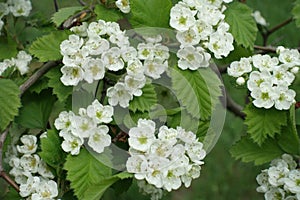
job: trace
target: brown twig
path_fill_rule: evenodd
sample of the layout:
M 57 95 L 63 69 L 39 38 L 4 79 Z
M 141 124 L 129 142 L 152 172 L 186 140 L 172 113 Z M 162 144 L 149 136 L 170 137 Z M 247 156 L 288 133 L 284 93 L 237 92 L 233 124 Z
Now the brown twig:
M 228 93 L 227 91 L 226 93 L 226 100 L 227 106 L 226 104 L 227 109 L 233 113 L 237 116 L 244 120 L 246 116 L 245 113 L 242 112 L 243 108 L 243 107 L 235 102 Z
M 26 82 L 22 84 L 19 88 L 21 92 L 20 91 L 20 95 L 21 97 L 24 93 L 26 91 L 42 76 L 46 73 L 53 67 L 57 66 L 59 63 L 54 61 L 50 61 L 45 64 L 29 78 Z

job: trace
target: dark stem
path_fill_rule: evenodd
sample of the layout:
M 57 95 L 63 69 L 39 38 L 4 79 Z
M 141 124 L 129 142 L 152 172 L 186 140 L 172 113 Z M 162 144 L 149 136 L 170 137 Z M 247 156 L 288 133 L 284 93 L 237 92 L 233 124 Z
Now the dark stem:
M 227 91 L 226 93 L 227 109 L 237 116 L 244 120 L 246 116 L 245 113 L 242 112 L 243 108 L 243 107 L 235 102 L 228 93 Z
M 57 0 L 54 0 L 54 5 L 56 13 L 59 9 L 58 5 Z
M 83 0 L 79 0 L 77 1 L 81 4 L 79 5 L 86 6 L 86 4 Z

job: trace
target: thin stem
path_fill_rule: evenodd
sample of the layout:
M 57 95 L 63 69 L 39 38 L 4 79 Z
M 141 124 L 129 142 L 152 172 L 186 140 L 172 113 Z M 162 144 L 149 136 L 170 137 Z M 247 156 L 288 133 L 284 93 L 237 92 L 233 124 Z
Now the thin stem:
M 244 120 L 246 116 L 245 113 L 242 112 L 243 108 L 243 107 L 235 102 L 231 97 L 227 91 L 226 93 L 227 109 L 233 113 L 237 116 Z
M 45 64 L 37 71 L 24 83 L 19 87 L 20 91 L 21 91 L 20 95 L 21 97 L 24 93 L 26 91 L 40 78 L 46 73 L 53 67 L 57 66 L 59 62 L 51 61 Z
M 77 1 L 81 4 L 79 5 L 86 6 L 86 4 L 83 0 L 79 0 Z
M 56 13 L 59 9 L 58 5 L 57 0 L 54 0 L 54 5 Z
M 293 18 L 292 17 L 279 24 L 275 26 L 269 30 L 267 32 L 268 36 L 269 35 L 277 31 L 278 30 L 291 22 L 292 22 Z

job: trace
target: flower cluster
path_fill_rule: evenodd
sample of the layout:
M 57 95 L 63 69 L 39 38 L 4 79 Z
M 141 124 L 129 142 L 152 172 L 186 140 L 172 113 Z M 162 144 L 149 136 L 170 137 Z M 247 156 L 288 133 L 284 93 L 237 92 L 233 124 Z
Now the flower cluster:
M 127 65 L 126 70 L 127 74 L 125 75 L 124 80 L 118 82 L 114 87 L 108 88 L 107 92 L 107 96 L 109 97 L 108 101 L 110 105 L 115 106 L 119 104 L 120 106 L 125 108 L 129 106 L 129 101 L 133 99 L 133 96 L 142 96 L 142 89 L 146 83 L 146 76 L 147 76 L 153 79 L 158 79 L 166 71 L 168 67 L 169 49 L 165 46 L 159 43 L 163 39 L 159 36 L 155 38 L 146 38 L 146 43 L 139 43 L 136 48 L 132 47 L 128 47 L 126 51 L 123 54 L 123 58 Z
M 300 170 L 296 168 L 297 164 L 296 163 L 291 156 L 287 154 L 283 154 L 281 158 L 276 159 L 271 162 L 270 168 L 262 170 L 262 171 L 256 178 L 257 182 L 260 186 L 256 190 L 261 193 L 264 193 L 265 200 L 282 199 L 300 199 L 300 188 L 299 184 L 300 180 Z
M 247 87 L 251 92 L 251 96 L 254 100 L 253 99 L 253 103 L 256 107 L 269 109 L 273 106 L 279 110 L 288 110 L 295 101 L 296 92 L 288 87 L 293 83 L 295 77 L 294 73 L 298 73 L 299 69 L 298 65 L 300 64 L 300 55 L 298 51 L 294 49 L 287 49 L 283 47 L 278 47 L 277 52 L 280 55 L 277 57 L 272 57 L 268 55 L 262 55 L 258 54 L 248 58 L 243 58 L 239 61 L 232 62 L 228 70 L 228 75 L 232 76 L 237 78 L 237 84 L 241 85 L 245 83 L 245 78 L 247 78 Z M 250 74 L 248 78 L 248 73 Z
M 117 0 L 115 3 L 115 5 L 119 8 L 121 12 L 125 13 L 129 13 L 130 11 L 130 1 L 128 0 Z
M 14 176 L 16 183 L 20 185 L 20 196 L 31 200 L 54 199 L 57 197 L 58 193 L 57 183 L 52 180 L 54 176 L 49 169 L 46 163 L 36 154 L 37 146 L 37 137 L 33 135 L 23 135 L 20 139 L 23 145 L 12 146 L 10 155 L 5 157 L 8 158 L 9 164 L 12 168 L 9 173 L 10 175 Z M 22 155 L 19 158 L 18 154 Z
M 17 57 L 16 58 L 6 59 L 2 62 L 0 62 L 0 75 L 7 69 L 13 67 L 14 69 L 12 70 L 18 69 L 21 74 L 22 75 L 23 75 L 28 72 L 29 68 L 28 66 L 32 59 L 31 55 L 28 54 L 24 51 L 20 51 L 17 55 Z
M 203 160 L 206 154 L 205 150 L 203 148 L 203 144 L 199 142 L 194 133 L 186 131 L 180 127 L 176 129 L 170 128 L 161 125 L 156 138 L 155 133 L 155 124 L 152 120 L 140 119 L 139 118 L 137 126 L 130 129 L 128 142 L 130 147 L 129 152 L 131 156 L 127 161 L 126 165 L 128 172 L 133 173 L 135 178 L 138 180 L 145 180 L 149 184 L 159 189 L 163 189 L 169 191 L 178 189 L 183 183 L 186 188 L 190 186 L 192 179 L 198 178 L 200 175 L 201 165 L 204 163 Z M 154 190 L 145 185 L 148 189 L 145 191 L 153 191 L 155 196 L 160 197 L 160 190 Z
M 77 155 L 80 153 L 80 149 L 83 144 L 85 139 L 87 139 L 87 145 L 92 148 L 95 152 L 99 153 L 103 152 L 105 147 L 109 146 L 111 143 L 111 138 L 109 134 L 108 135 L 109 130 L 108 126 L 102 123 L 108 123 L 112 121 L 113 107 L 109 106 L 103 106 L 98 100 L 94 100 L 94 102 L 86 108 L 79 108 L 79 115 L 74 114 L 71 110 L 68 112 L 64 111 L 60 113 L 54 124 L 57 130 L 60 130 L 59 135 L 61 138 L 62 136 L 64 140 L 61 145 L 63 150 L 66 152 L 70 152 L 72 155 Z
M 16 17 L 24 16 L 26 17 L 29 15 L 32 8 L 30 0 L 9 0 L 5 3 L 0 2 L 0 31 L 1 31 L 4 24 L 2 18 L 10 13 L 11 13 Z M 0 34 L 1 36 L 1 32 Z
M 125 79 L 118 82 L 115 86 L 108 89 L 107 94 L 110 105 L 115 106 L 118 104 L 123 107 L 128 107 L 130 101 L 133 97 L 142 95 L 142 89 L 146 82 L 146 76 L 155 79 L 159 78 L 160 76 L 168 67 L 169 49 L 165 46 L 161 44 L 157 40 L 153 40 L 138 44 L 136 48 L 130 45 L 128 37 L 120 29 L 119 25 L 114 22 L 107 22 L 100 20 L 97 22 L 93 22 L 88 25 L 85 23 L 80 26 L 71 29 L 75 34 L 69 36 L 69 39 L 62 42 L 60 47 L 64 65 L 61 70 L 63 74 L 61 81 L 66 85 L 77 85 L 80 81 L 84 80 L 91 84 L 95 80 L 103 79 L 106 70 L 115 71 L 122 70 L 125 66 L 127 73 L 123 78 Z
M 221 4 L 224 2 L 220 0 L 213 1 L 207 0 L 200 1 L 196 0 L 183 0 L 178 3 L 171 9 L 170 16 L 170 25 L 178 31 L 176 37 L 180 44 L 180 49 L 177 53 L 177 57 L 179 58 L 178 67 L 184 70 L 187 69 L 195 70 L 201 67 L 208 67 L 211 56 L 207 51 L 213 52 L 215 58 L 219 59 L 226 56 L 234 49 L 233 44 L 233 37 L 229 32 L 229 25 L 224 20 L 225 16 L 222 12 L 227 8 Z M 224 0 L 225 3 L 231 2 L 231 0 L 226 1 Z

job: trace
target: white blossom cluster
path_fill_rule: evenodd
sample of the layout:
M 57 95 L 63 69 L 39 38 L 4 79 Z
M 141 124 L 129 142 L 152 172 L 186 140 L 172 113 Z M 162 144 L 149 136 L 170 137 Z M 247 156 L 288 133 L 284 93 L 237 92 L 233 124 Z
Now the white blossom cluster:
M 125 13 L 129 13 L 130 11 L 130 1 L 128 0 L 117 0 L 115 3 L 115 5 L 119 8 L 121 12 Z
M 60 130 L 59 135 L 61 138 L 62 136 L 64 140 L 61 145 L 63 150 L 66 152 L 69 152 L 73 155 L 78 155 L 80 152 L 80 147 L 84 144 L 86 138 L 87 141 L 87 145 L 92 148 L 95 152 L 99 153 L 103 152 L 105 147 L 109 146 L 111 143 L 111 138 L 109 134 L 108 135 L 109 130 L 108 126 L 104 124 L 111 122 L 113 113 L 113 107 L 109 106 L 110 105 L 103 106 L 98 100 L 94 100 L 94 102 L 86 108 L 79 108 L 79 115 L 77 115 L 71 111 L 68 112 L 64 111 L 60 113 L 54 124 L 57 130 Z
M 28 54 L 24 51 L 19 51 L 16 58 L 6 59 L 3 60 L 3 62 L 0 62 L 0 75 L 2 75 L 5 70 L 6 72 L 6 69 L 13 67 L 15 71 L 16 68 L 20 73 L 22 75 L 23 75 L 29 71 L 29 66 L 28 66 L 32 59 L 31 55 Z
M 266 200 L 280 199 L 285 200 L 300 200 L 300 170 L 296 169 L 297 165 L 295 161 L 293 160 L 292 156 L 287 154 L 283 154 L 281 158 L 276 159 L 272 161 L 269 168 L 262 171 L 256 178 L 257 182 L 260 186 L 256 190 L 261 193 L 263 193 Z
M 124 61 L 128 63 L 126 69 L 127 74 L 125 75 L 124 80 L 118 82 L 114 87 L 108 88 L 107 92 L 108 100 L 109 104 L 113 106 L 119 105 L 125 108 L 129 106 L 129 102 L 133 99 L 133 96 L 142 96 L 142 89 L 146 83 L 146 76 L 151 78 L 156 79 L 160 78 L 162 74 L 168 69 L 169 48 L 159 43 L 162 39 L 160 35 L 155 38 L 146 38 L 146 43 L 139 43 L 136 48 L 132 47 L 128 47 L 126 51 L 123 56 Z
M 85 23 L 80 26 L 71 29 L 75 34 L 69 36 L 69 39 L 62 42 L 60 47 L 64 65 L 61 70 L 63 74 L 61 80 L 64 85 L 77 85 L 80 81 L 84 80 L 91 84 L 95 80 L 99 80 L 104 78 L 106 70 L 117 71 L 124 69 L 126 66 L 126 73 L 123 80 L 118 82 L 115 86 L 108 89 L 107 93 L 109 104 L 113 106 L 119 105 L 123 107 L 128 107 L 129 101 L 133 99 L 133 96 L 138 96 L 142 95 L 142 89 L 146 82 L 146 76 L 155 79 L 160 78 L 160 75 L 165 72 L 168 66 L 169 50 L 167 47 L 159 43 L 159 41 L 154 39 L 145 43 L 139 43 L 136 48 L 130 45 L 128 37 L 120 29 L 119 25 L 114 22 L 107 22 L 100 20 L 97 22 L 92 22 L 89 25 Z
M 156 138 L 155 131 L 156 125 L 153 120 L 139 119 L 137 126 L 130 129 L 128 142 L 130 147 L 129 152 L 131 156 L 127 161 L 126 165 L 128 173 L 133 173 L 135 178 L 138 180 L 145 180 L 146 182 L 142 188 L 146 193 L 153 192 L 152 199 L 159 199 L 163 190 L 169 191 L 178 189 L 183 184 L 188 188 L 191 184 L 192 179 L 198 178 L 200 175 L 201 165 L 204 164 L 203 160 L 206 154 L 202 143 L 198 141 L 195 134 L 189 131 L 186 131 L 180 127 L 176 129 L 170 128 L 162 125 L 159 129 Z M 158 189 L 153 189 L 154 186 Z M 149 183 L 152 186 L 148 186 Z
M 9 173 L 10 175 L 14 176 L 16 183 L 20 185 L 19 189 L 21 189 L 19 193 L 21 197 L 27 197 L 28 200 L 42 200 L 46 199 L 49 200 L 57 198 L 58 192 L 57 183 L 52 180 L 54 176 L 49 169 L 46 163 L 40 158 L 36 152 L 37 148 L 37 137 L 33 135 L 23 135 L 20 139 L 23 145 L 11 146 L 11 152 L 7 151 L 6 157 L 9 164 L 12 168 Z
M 256 107 L 260 108 L 264 108 L 268 109 L 274 106 L 279 110 L 288 110 L 295 101 L 296 94 L 294 90 L 288 88 L 293 82 L 295 78 L 295 74 L 299 72 L 300 59 L 300 55 L 297 49 L 287 49 L 283 47 L 278 47 L 277 52 L 279 57 L 272 57 L 268 55 L 262 55 L 258 54 L 248 58 L 241 58 L 240 61 L 233 61 L 228 69 L 228 75 L 236 77 L 237 84 L 242 85 L 246 82 L 245 77 L 247 80 L 247 87 L 250 91 L 251 96 L 253 99 L 253 103 Z
M 24 16 L 26 17 L 29 15 L 32 8 L 31 1 L 29 0 L 8 0 L 6 3 L 0 2 L 0 34 L 1 36 L 1 31 L 3 27 L 4 23 L 2 19 L 2 18 L 10 13 L 11 13 L 16 17 Z
M 176 38 L 181 44 L 176 56 L 179 58 L 178 67 L 184 70 L 186 69 L 195 70 L 201 67 L 208 67 L 211 56 L 208 52 L 209 51 L 213 53 L 215 58 L 220 59 L 227 56 L 234 49 L 233 44 L 234 39 L 231 33 L 229 33 L 229 25 L 224 20 L 225 16 L 223 13 L 226 8 L 223 4 L 222 0 L 217 0 L 213 1 L 209 0 L 183 0 L 178 3 L 171 9 L 170 16 L 170 26 L 177 30 Z M 233 0 L 224 0 L 225 4 L 230 2 Z

